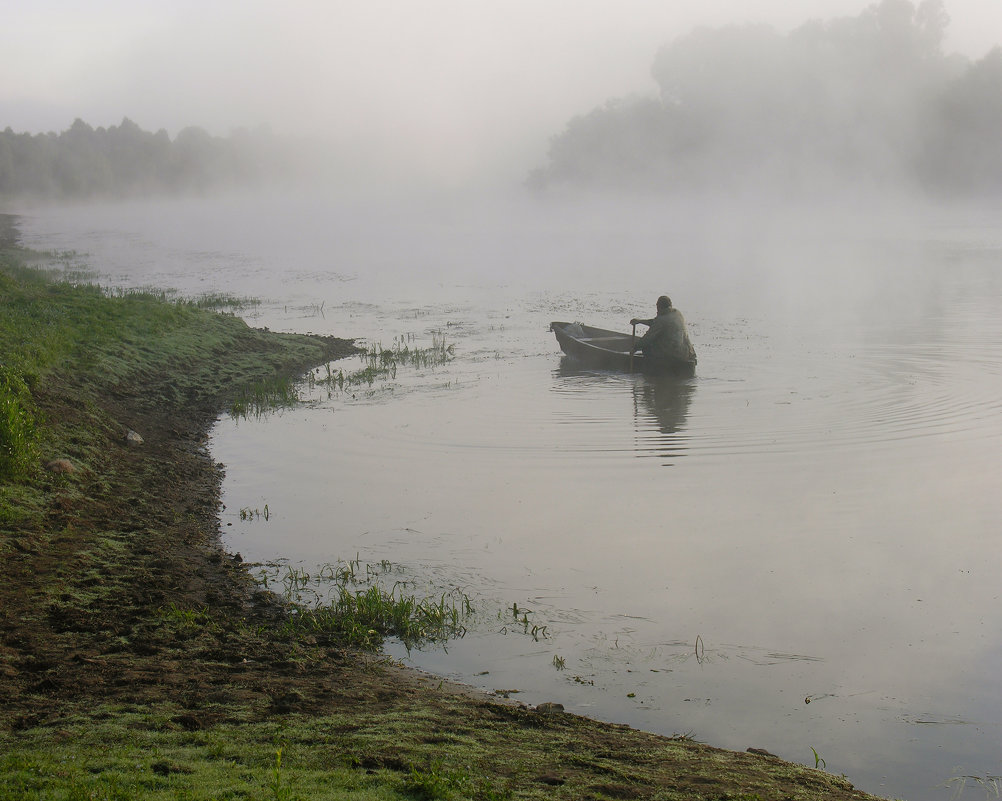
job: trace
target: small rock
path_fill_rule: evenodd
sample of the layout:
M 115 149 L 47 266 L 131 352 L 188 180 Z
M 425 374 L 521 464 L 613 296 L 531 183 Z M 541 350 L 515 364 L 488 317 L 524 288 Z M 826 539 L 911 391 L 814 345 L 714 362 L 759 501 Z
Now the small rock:
M 68 459 L 55 459 L 46 463 L 45 467 L 49 472 L 58 473 L 70 474 L 75 472 L 75 467 Z
M 545 702 L 540 704 L 536 707 L 536 711 L 541 714 L 559 714 L 564 712 L 564 708 L 562 704 L 553 702 Z
M 143 437 L 138 433 L 132 429 L 128 429 L 125 436 L 126 443 L 131 446 L 143 445 L 144 441 Z

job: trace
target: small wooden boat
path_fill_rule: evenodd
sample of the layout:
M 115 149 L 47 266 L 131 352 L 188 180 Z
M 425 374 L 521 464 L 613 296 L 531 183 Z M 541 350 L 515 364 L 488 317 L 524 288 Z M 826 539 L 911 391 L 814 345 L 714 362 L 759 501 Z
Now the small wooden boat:
M 695 373 L 696 361 L 678 360 L 667 362 L 646 360 L 642 352 L 633 353 L 631 360 L 631 350 L 634 340 L 633 335 L 589 326 L 579 323 L 551 322 L 550 328 L 554 333 L 563 352 L 569 357 L 586 366 L 600 369 L 691 376 Z

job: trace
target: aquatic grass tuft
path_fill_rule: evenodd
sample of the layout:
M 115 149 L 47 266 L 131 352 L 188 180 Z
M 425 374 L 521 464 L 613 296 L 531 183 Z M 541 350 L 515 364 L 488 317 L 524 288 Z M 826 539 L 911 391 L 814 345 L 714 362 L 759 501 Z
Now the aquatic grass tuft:
M 270 511 L 267 502 L 262 510 L 256 508 L 246 507 L 239 509 L 239 519 L 242 521 L 249 521 L 258 520 L 262 518 L 267 522 L 270 518 Z
M 546 625 L 534 622 L 529 616 L 534 614 L 533 610 L 518 606 L 517 602 L 513 602 L 511 608 L 507 610 L 512 614 L 513 624 L 503 624 L 498 632 L 507 635 L 510 630 L 509 626 L 516 629 L 520 627 L 523 633 L 529 635 L 537 642 L 548 637 Z M 498 619 L 502 618 L 502 612 L 498 611 Z
M 469 595 L 456 588 L 445 591 L 436 596 L 421 599 L 404 591 L 407 582 L 397 581 L 387 590 L 380 581 L 393 570 L 392 565 L 385 559 L 376 566 L 364 564 L 357 557 L 347 562 L 324 565 L 315 574 L 304 569 L 286 565 L 283 575 L 271 579 L 281 583 L 282 593 L 289 605 L 289 615 L 285 623 L 287 633 L 294 636 L 304 633 L 334 637 L 354 646 L 369 649 L 378 647 L 387 636 L 396 636 L 409 647 L 422 642 L 439 641 L 466 636 L 465 622 L 475 613 Z M 269 580 L 267 570 L 260 575 L 266 588 Z
M 261 305 L 262 301 L 258 298 L 244 296 L 240 297 L 224 293 L 214 292 L 216 293 L 205 293 L 184 301 L 188 305 L 201 309 L 235 312 Z
M 447 343 L 441 332 L 435 331 L 432 335 L 432 345 L 424 348 L 413 346 L 415 335 L 402 335 L 394 338 L 391 348 L 384 348 L 381 343 L 374 344 L 359 357 L 364 366 L 354 371 L 334 370 L 329 362 L 326 366 L 326 376 L 323 369 L 316 370 L 309 377 L 310 384 L 325 386 L 331 390 L 344 391 L 361 386 L 372 386 L 378 380 L 396 378 L 398 369 L 402 366 L 418 369 L 434 368 L 451 361 L 455 353 L 455 345 Z
M 397 594 L 396 586 L 388 592 L 375 584 L 364 591 L 352 591 L 343 587 L 335 604 L 327 610 L 317 610 L 314 623 L 323 628 L 333 628 L 349 635 L 350 640 L 359 644 L 378 645 L 385 636 L 398 636 L 405 644 L 414 644 L 424 641 L 444 640 L 465 635 L 466 631 L 462 621 L 469 613 L 469 599 L 457 590 L 452 593 L 444 593 L 437 599 L 418 600 L 414 595 Z
M 229 412 L 232 419 L 257 419 L 268 412 L 280 409 L 292 408 L 300 402 L 297 379 L 283 376 L 277 376 L 257 382 L 244 390 L 232 401 Z

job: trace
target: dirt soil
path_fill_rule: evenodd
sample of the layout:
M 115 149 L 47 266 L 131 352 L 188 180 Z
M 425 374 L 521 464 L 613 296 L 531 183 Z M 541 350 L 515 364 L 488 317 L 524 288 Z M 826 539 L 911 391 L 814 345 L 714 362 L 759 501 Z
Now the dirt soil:
M 35 398 L 49 420 L 77 423 L 100 432 L 98 439 L 47 457 L 68 457 L 73 473 L 43 472 L 48 486 L 44 524 L 32 530 L 2 530 L 3 578 L 0 582 L 0 729 L 10 732 L 57 724 L 60 717 L 97 706 L 170 707 L 176 726 L 194 730 L 251 719 L 356 714 L 367 720 L 401 720 L 418 710 L 438 738 L 452 731 L 481 732 L 487 744 L 486 774 L 503 774 L 517 797 L 535 787 L 559 797 L 583 797 L 804 798 L 869 799 L 842 779 L 758 753 L 733 753 L 576 717 L 496 701 L 389 664 L 378 655 L 347 650 L 336 643 L 279 637 L 277 623 L 286 614 L 280 600 L 258 586 L 238 557 L 222 550 L 219 534 L 220 489 L 224 470 L 206 454 L 207 434 L 225 400 L 217 395 L 176 398 L 176 390 L 152 375 L 108 393 L 98 402 L 82 401 L 71 379 L 37 388 Z M 374 749 L 361 760 L 363 767 L 408 769 L 406 743 Z M 351 352 L 351 342 L 331 339 L 329 355 Z M 185 614 L 203 617 L 213 625 L 187 626 L 177 623 Z M 129 428 L 141 434 L 142 445 L 127 441 Z M 670 742 L 673 758 L 663 756 Z

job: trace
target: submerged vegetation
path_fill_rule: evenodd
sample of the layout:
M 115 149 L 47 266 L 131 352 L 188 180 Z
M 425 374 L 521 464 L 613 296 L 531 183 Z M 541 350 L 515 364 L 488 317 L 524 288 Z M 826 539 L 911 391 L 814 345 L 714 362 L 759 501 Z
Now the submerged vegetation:
M 388 591 L 382 581 L 386 576 L 393 577 L 393 565 L 384 559 L 377 567 L 356 559 L 323 565 L 314 573 L 287 565 L 282 568 L 262 569 L 258 574 L 265 586 L 281 586 L 283 598 L 287 599 L 289 616 L 284 625 L 293 633 L 335 637 L 354 646 L 369 649 L 378 647 L 386 636 L 395 636 L 409 646 L 426 641 L 440 641 L 465 635 L 464 622 L 474 613 L 470 596 L 456 588 L 443 592 L 436 598 L 418 599 L 415 594 L 406 592 L 406 581 L 396 579 Z
M 447 344 L 441 332 L 435 331 L 432 335 L 432 345 L 418 348 L 413 334 L 397 337 L 391 348 L 385 348 L 380 344 L 373 345 L 358 354 L 363 367 L 353 370 L 346 370 L 331 362 L 306 374 L 305 380 L 291 376 L 273 376 L 244 388 L 232 402 L 229 411 L 231 417 L 239 419 L 255 418 L 274 410 L 292 408 L 302 401 L 301 390 L 318 387 L 326 389 L 329 396 L 352 393 L 357 388 L 371 388 L 376 382 L 395 379 L 401 366 L 419 369 L 433 368 L 449 362 L 454 357 L 454 345 Z
M 230 406 L 229 413 L 231 417 L 240 419 L 257 418 L 269 411 L 293 407 L 301 401 L 298 391 L 298 379 L 288 376 L 271 376 L 241 390 Z
M 364 366 L 356 370 L 346 372 L 342 369 L 335 369 L 330 362 L 324 368 L 327 373 L 317 370 L 309 375 L 309 383 L 340 391 L 349 390 L 353 387 L 365 385 L 371 386 L 377 379 L 396 378 L 398 367 L 405 366 L 421 369 L 432 368 L 443 365 L 454 357 L 455 346 L 447 343 L 442 331 L 432 331 L 432 345 L 424 348 L 415 346 L 415 336 L 411 334 L 395 337 L 391 347 L 385 348 L 379 343 L 372 345 L 359 356 Z
M 186 301 L 197 308 L 232 312 L 241 311 L 261 305 L 261 300 L 258 298 L 233 296 L 227 293 L 212 292 L 200 295 Z

